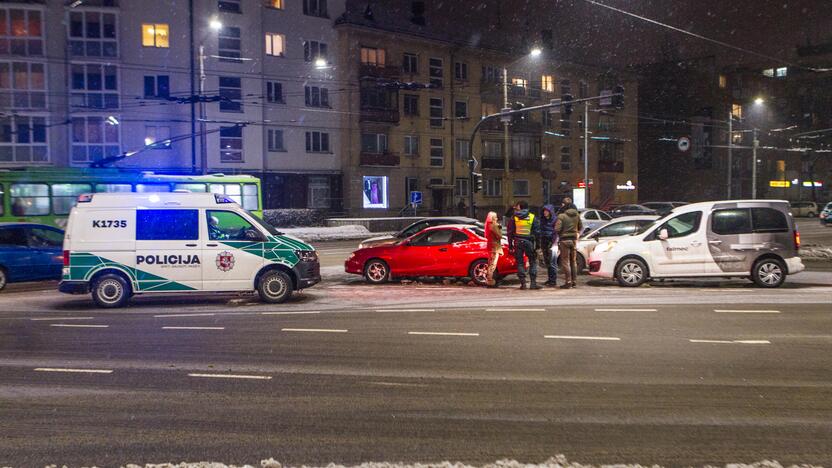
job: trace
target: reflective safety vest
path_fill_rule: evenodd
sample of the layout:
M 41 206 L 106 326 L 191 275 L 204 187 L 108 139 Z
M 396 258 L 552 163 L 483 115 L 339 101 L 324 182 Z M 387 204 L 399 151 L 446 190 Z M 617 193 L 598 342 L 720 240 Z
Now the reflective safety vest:
M 534 214 L 529 213 L 528 218 L 522 219 L 516 216 L 514 217 L 515 227 L 515 233 L 517 236 L 530 237 L 532 233 L 532 227 L 534 220 Z

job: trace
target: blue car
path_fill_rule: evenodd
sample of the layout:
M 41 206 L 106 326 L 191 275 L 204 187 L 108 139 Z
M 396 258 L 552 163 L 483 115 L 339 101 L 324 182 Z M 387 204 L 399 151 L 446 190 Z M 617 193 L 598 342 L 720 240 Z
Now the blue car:
M 832 226 L 832 202 L 828 202 L 819 215 L 819 218 L 821 225 Z
M 61 280 L 63 262 L 62 246 L 64 235 L 62 230 L 49 226 L 30 223 L 0 223 L 0 291 L 8 284 L 6 283 L 43 280 Z

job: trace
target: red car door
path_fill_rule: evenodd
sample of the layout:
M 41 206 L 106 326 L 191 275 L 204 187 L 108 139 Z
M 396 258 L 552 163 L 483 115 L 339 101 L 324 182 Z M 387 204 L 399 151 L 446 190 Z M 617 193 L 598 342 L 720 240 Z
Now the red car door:
M 435 250 L 428 242 L 428 236 L 432 231 L 421 233 L 398 245 L 392 253 L 390 265 L 393 276 L 417 276 L 427 274 L 423 272 L 430 268 L 434 260 L 434 256 L 432 252 Z

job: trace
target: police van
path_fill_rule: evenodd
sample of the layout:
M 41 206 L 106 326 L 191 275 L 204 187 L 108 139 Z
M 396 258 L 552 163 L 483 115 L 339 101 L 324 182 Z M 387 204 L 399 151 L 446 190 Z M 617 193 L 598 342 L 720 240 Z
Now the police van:
M 697 203 L 678 207 L 646 229 L 633 235 L 614 238 L 598 244 L 592 252 L 589 262 L 590 274 L 605 278 L 615 278 L 621 286 L 637 287 L 652 278 L 733 277 L 750 278 L 757 286 L 769 288 L 782 286 L 787 276 L 805 270 L 799 254 L 800 236 L 786 200 L 734 200 Z
M 184 292 L 230 292 L 257 291 L 262 301 L 269 303 L 281 303 L 291 296 L 293 291 L 313 286 L 320 281 L 320 268 L 317 254 L 313 247 L 299 240 L 281 233 L 224 195 L 209 193 L 97 193 L 81 195 L 69 216 L 63 248 L 63 276 L 58 290 L 72 294 L 91 294 L 97 306 L 110 308 L 123 306 L 133 294 Z

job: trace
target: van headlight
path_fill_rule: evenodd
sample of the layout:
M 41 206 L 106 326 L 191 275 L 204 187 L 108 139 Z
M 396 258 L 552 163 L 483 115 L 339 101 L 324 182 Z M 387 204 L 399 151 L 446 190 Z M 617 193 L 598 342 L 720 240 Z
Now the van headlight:
M 617 245 L 617 241 L 608 241 L 599 245 L 593 250 L 600 253 L 605 253 L 609 252 Z
M 296 250 L 295 253 L 298 259 L 302 262 L 313 262 L 318 261 L 318 256 L 316 250 Z

